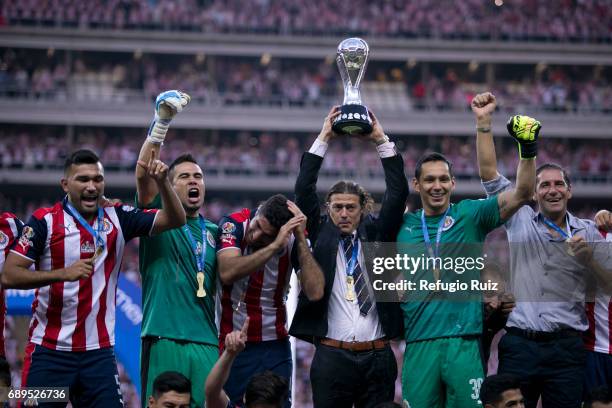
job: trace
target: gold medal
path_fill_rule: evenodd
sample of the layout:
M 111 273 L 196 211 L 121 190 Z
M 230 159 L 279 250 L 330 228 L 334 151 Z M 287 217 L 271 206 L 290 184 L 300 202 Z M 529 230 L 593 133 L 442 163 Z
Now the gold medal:
M 567 243 L 568 247 L 566 251 L 568 255 L 572 256 L 573 258 L 575 255 L 575 253 L 571 247 L 571 241 L 569 237 L 565 242 Z
M 206 293 L 204 288 L 204 284 L 205 276 L 203 272 L 199 271 L 196 276 L 198 283 L 198 289 L 196 293 L 197 297 L 202 298 L 206 296 Z
M 354 280 L 352 276 L 347 276 L 346 280 L 347 286 L 346 294 L 345 297 L 347 301 L 354 301 L 356 297 L 355 295 L 354 286 Z
M 102 256 L 104 249 L 102 246 L 97 246 L 93 256 L 93 260 L 94 264 L 95 262 L 98 258 Z

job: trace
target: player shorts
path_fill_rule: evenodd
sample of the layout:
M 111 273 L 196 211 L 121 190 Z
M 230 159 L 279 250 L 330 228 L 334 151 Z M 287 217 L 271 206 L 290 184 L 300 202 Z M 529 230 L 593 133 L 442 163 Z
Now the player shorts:
M 68 387 L 70 400 L 74 408 L 124 408 L 113 347 L 79 352 L 53 350 L 29 342 L 26 348 L 22 378 L 22 387 Z M 65 407 L 67 402 L 39 402 L 39 407 Z
M 484 369 L 480 342 L 477 337 L 449 337 L 408 343 L 405 350 L 402 374 L 402 390 L 404 405 L 411 408 L 469 408 L 482 407 L 479 401 L 480 387 L 484 378 Z
M 206 378 L 219 357 L 218 345 L 214 345 L 154 337 L 146 337 L 142 339 L 141 360 L 141 384 L 142 388 L 141 397 L 142 406 L 146 408 L 148 397 L 152 394 L 153 382 L 158 375 L 166 371 L 176 371 L 186 376 L 191 381 L 192 387 L 191 395 L 192 395 L 191 407 L 203 408 L 205 399 L 204 388 Z

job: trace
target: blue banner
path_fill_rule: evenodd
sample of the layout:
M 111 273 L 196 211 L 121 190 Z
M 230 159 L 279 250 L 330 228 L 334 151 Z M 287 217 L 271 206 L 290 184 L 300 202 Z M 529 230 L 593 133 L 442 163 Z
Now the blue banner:
M 140 338 L 142 317 L 141 300 L 141 288 L 120 274 L 116 296 L 116 320 L 115 335 L 116 339 L 115 352 L 117 358 L 124 367 L 138 393 L 140 393 L 140 372 L 139 368 L 140 352 Z M 7 313 L 11 315 L 22 315 L 31 316 L 32 312 L 31 307 L 34 297 L 35 290 L 20 290 L 10 289 L 5 291 L 7 307 Z

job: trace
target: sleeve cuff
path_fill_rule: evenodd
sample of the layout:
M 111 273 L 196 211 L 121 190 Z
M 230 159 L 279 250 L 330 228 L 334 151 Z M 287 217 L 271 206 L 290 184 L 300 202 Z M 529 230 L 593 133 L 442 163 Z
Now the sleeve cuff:
M 314 142 L 309 151 L 309 153 L 317 155 L 323 158 L 328 148 L 328 143 L 322 141 L 317 138 Z
M 491 196 L 499 193 L 506 190 L 511 187 L 511 182 L 504 176 L 499 173 L 496 179 L 485 181 L 481 181 L 481 183 L 486 192 L 487 196 Z
M 384 158 L 388 158 L 397 155 L 397 153 L 394 142 L 388 141 L 380 145 L 376 146 L 377 151 L 381 159 Z

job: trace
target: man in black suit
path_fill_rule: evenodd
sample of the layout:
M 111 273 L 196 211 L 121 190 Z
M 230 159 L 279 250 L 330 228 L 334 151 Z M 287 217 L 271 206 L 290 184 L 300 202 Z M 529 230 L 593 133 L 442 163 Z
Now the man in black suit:
M 290 331 L 291 335 L 315 344 L 316 350 L 310 373 L 312 386 L 314 407 L 370 407 L 393 400 L 397 373 L 396 361 L 389 344 L 390 339 L 400 336 L 402 332 L 402 317 L 398 302 L 376 302 L 368 272 L 372 272 L 373 258 L 377 254 L 370 242 L 393 242 L 401 224 L 408 192 L 408 184 L 404 171 L 403 160 L 372 113 L 373 131 L 362 138 L 374 142 L 382 162 L 387 187 L 378 219 L 369 214 L 372 203 L 370 196 L 362 187 L 352 181 L 341 181 L 332 186 L 326 197 L 327 214 L 321 216 L 316 187 L 318 175 L 329 141 L 338 136 L 332 130 L 333 121 L 339 113 L 338 107 L 334 107 L 326 118 L 322 129 L 309 152 L 304 153 L 295 188 L 297 204 L 308 219 L 307 229 L 313 248 L 313 253 L 325 276 L 324 297 L 318 301 L 309 301 L 302 292 Z

